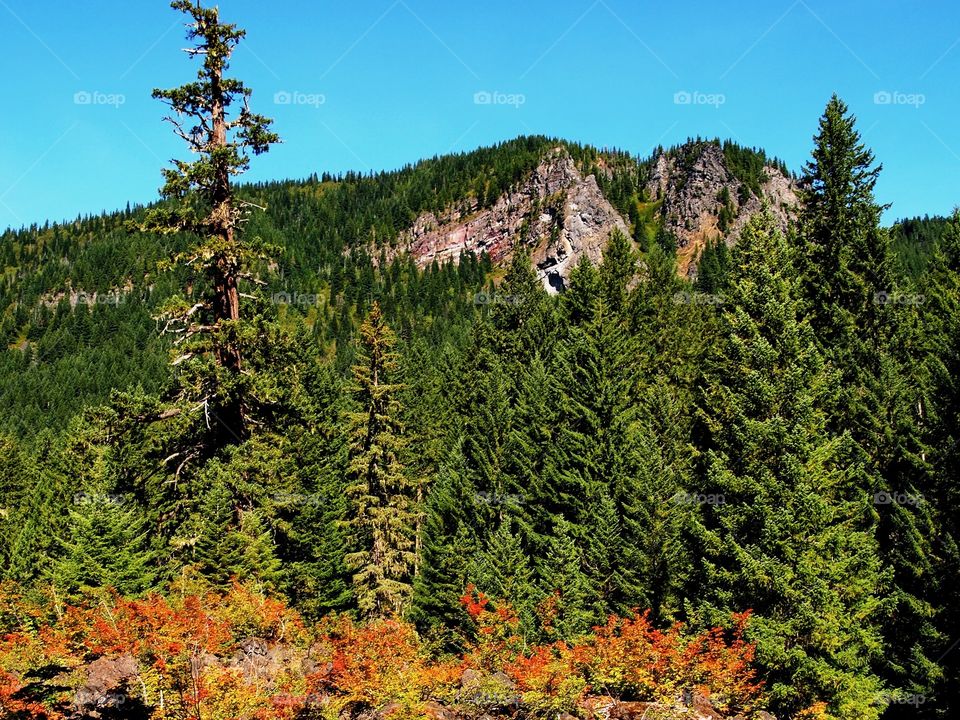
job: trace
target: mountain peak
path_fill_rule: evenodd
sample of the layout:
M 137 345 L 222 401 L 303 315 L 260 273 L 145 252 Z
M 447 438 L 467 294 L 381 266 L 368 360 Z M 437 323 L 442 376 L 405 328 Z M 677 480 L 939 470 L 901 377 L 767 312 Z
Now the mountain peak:
M 462 252 L 488 253 L 494 263 L 504 264 L 519 245 L 528 248 L 539 275 L 548 291 L 556 292 L 564 287 L 570 272 L 583 254 L 599 264 L 602 249 L 610 233 L 616 228 L 629 235 L 627 223 L 604 196 L 593 174 L 583 174 L 565 147 L 557 146 L 545 153 L 540 162 L 527 177 L 499 196 L 490 207 L 481 208 L 476 197 L 467 198 L 464 202 L 439 214 L 422 212 L 409 230 L 401 233 L 397 248 L 410 252 L 418 265 L 424 266 L 436 261 L 457 260 Z
M 663 229 L 676 239 L 678 270 L 684 276 L 695 277 L 697 260 L 707 246 L 722 239 L 729 245 L 735 243 L 747 221 L 767 204 L 784 231 L 799 202 L 796 183 L 780 162 L 767 158 L 762 151 L 743 148 L 730 142 L 693 140 L 670 150 L 659 150 L 652 159 L 650 174 L 644 188 L 646 197 L 661 203 L 659 212 Z

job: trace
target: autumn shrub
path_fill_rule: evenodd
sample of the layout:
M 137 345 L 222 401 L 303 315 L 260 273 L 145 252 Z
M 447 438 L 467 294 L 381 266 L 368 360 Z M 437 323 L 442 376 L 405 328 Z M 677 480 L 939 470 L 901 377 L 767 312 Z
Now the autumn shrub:
M 709 698 L 719 710 L 750 709 L 759 697 L 761 689 L 751 665 L 755 647 L 743 640 L 743 633 L 749 618 L 749 613 L 734 616 L 734 628 L 729 634 L 719 627 L 697 635 L 687 635 L 679 622 L 664 632 L 652 626 L 647 612 L 629 618 L 610 617 L 606 625 L 594 628 L 594 634 L 571 650 L 574 663 L 594 691 L 623 699 L 675 703 L 686 693 L 697 692 Z
M 360 626 L 346 615 L 321 621 L 321 638 L 316 646 L 319 651 L 315 658 L 323 668 L 308 678 L 310 692 L 332 696 L 327 710 L 334 717 L 349 705 L 380 709 L 390 706 L 390 715 L 400 720 L 420 717 L 427 675 L 426 659 L 422 657 L 415 629 L 411 625 L 395 620 L 377 620 Z
M 588 688 L 586 678 L 576 665 L 572 649 L 562 642 L 536 647 L 527 655 L 521 656 L 506 666 L 507 673 L 517 686 L 522 704 L 530 715 L 555 717 L 561 713 L 572 713 L 576 711 Z
M 562 713 L 578 714 L 586 696 L 610 695 L 623 700 L 649 700 L 675 707 L 682 695 L 694 692 L 707 696 L 720 713 L 747 711 L 756 705 L 762 689 L 752 669 L 754 647 L 743 639 L 750 614 L 735 615 L 732 629 L 690 633 L 678 624 L 663 631 L 652 626 L 646 613 L 610 620 L 573 644 L 562 641 L 528 647 L 520 636 L 518 615 L 506 604 L 495 602 L 470 586 L 462 600 L 473 627 L 460 654 L 433 658 L 413 626 L 395 618 L 359 623 L 347 616 L 330 616 L 309 629 L 283 601 L 264 596 L 253 587 L 235 584 L 225 593 L 199 588 L 131 599 L 103 590 L 77 605 L 35 606 L 7 588 L 1 589 L 10 606 L 0 609 L 4 624 L 0 639 L 0 719 L 57 720 L 66 715 L 78 689 L 87 681 L 90 664 L 99 659 L 133 658 L 138 676 L 123 687 L 158 720 L 308 720 L 321 720 L 372 710 L 396 720 L 424 718 L 427 702 L 434 700 L 468 718 L 500 713 L 528 717 L 554 717 Z M 314 670 L 306 675 L 304 661 L 312 662 Z
M 518 615 L 507 603 L 495 603 L 471 584 L 467 586 L 466 593 L 462 596 L 461 602 L 474 625 L 474 640 L 469 643 L 464 656 L 464 662 L 468 667 L 489 672 L 500 671 L 524 651 L 524 641 L 520 634 L 520 623 Z

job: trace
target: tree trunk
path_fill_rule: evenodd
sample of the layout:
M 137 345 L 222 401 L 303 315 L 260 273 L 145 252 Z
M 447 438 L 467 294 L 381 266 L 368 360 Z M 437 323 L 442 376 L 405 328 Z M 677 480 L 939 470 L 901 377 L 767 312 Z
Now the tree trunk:
M 211 77 L 211 126 L 210 130 L 211 160 L 214 165 L 214 180 L 212 195 L 211 233 L 222 240 L 222 248 L 213 266 L 214 306 L 214 322 L 219 326 L 226 321 L 240 320 L 238 277 L 238 252 L 234 245 L 234 210 L 229 166 L 226 162 L 215 157 L 216 150 L 227 146 L 227 128 L 225 112 L 225 97 L 221 81 L 222 76 L 219 68 Z M 246 409 L 241 401 L 237 400 L 219 408 L 217 414 L 220 422 L 232 437 L 223 438 L 228 442 L 245 438 L 246 422 Z M 215 337 L 215 358 L 221 367 L 233 373 L 240 373 L 242 366 L 242 355 L 232 331 Z

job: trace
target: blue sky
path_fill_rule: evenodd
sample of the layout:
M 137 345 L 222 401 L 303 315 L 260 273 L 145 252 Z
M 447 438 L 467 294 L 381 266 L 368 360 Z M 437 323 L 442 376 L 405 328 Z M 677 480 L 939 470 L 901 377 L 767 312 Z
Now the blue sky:
M 480 3 L 433 0 L 366 0 L 358 2 L 221 0 L 221 16 L 246 28 L 249 36 L 236 53 L 231 71 L 254 89 L 253 108 L 272 117 L 285 143 L 254 161 L 249 180 L 304 177 L 312 172 L 394 168 L 426 156 L 470 149 L 524 134 L 539 133 L 641 153 L 697 135 L 728 137 L 780 156 L 796 171 L 807 158 L 819 115 L 831 93 L 837 91 L 857 114 L 863 137 L 885 167 L 877 191 L 879 201 L 894 203 L 886 218 L 949 212 L 960 200 L 960 3 L 950 0 L 916 2 L 797 0 L 668 3 L 631 0 L 496 0 Z M 64 219 L 155 199 L 162 164 L 184 150 L 161 119 L 164 107 L 149 97 L 152 87 L 172 87 L 193 78 L 194 64 L 180 51 L 186 45 L 181 18 L 162 0 L 91 0 L 87 2 L 0 0 L 0 59 L 6 103 L 0 121 L 0 227 Z

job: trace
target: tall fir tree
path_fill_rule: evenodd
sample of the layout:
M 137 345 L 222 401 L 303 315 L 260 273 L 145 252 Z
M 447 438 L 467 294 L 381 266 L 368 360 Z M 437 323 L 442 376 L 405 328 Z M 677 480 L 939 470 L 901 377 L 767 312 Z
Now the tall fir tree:
M 247 207 L 237 198 L 232 178 L 249 168 L 249 153 L 259 156 L 280 140 L 270 129 L 271 120 L 250 110 L 249 103 L 252 92 L 239 80 L 224 76 L 234 49 L 245 36 L 245 31 L 220 20 L 219 10 L 186 0 L 173 0 L 171 7 L 189 16 L 188 39 L 197 43 L 186 51 L 190 57 L 202 60 L 196 81 L 170 90 L 155 89 L 152 96 L 165 102 L 173 112 L 165 118 L 198 158 L 191 161 L 174 161 L 174 168 L 164 169 L 163 197 L 176 202 L 159 206 L 148 213 L 144 228 L 165 233 L 183 231 L 198 235 L 200 241 L 173 261 L 176 266 L 200 275 L 204 284 L 198 301 L 179 297 L 167 305 L 162 316 L 167 330 L 176 335 L 182 351 L 177 360 L 192 365 L 201 357 L 212 356 L 215 363 L 198 368 L 192 401 L 208 403 L 218 419 L 214 433 L 223 445 L 248 435 L 247 402 L 243 390 L 240 291 L 240 280 L 251 280 L 251 265 L 266 254 L 258 239 L 241 233 Z M 237 104 L 241 107 L 233 119 L 228 114 Z
M 460 601 L 468 581 L 469 559 L 477 550 L 477 526 L 475 510 L 482 498 L 469 482 L 462 450 L 463 438 L 454 436 L 453 443 L 426 500 L 420 571 L 415 579 L 410 619 L 422 628 L 443 628 L 456 631 L 464 630 L 469 620 Z
M 809 327 L 802 321 L 787 244 L 768 211 L 748 223 L 734 252 L 734 271 L 722 318 L 726 336 L 707 362 L 700 412 L 703 454 L 698 486 L 682 497 L 693 511 L 693 540 L 701 550 L 686 596 L 696 616 L 708 624 L 727 622 L 731 611 L 755 610 L 751 632 L 775 712 L 792 715 L 826 703 L 829 716 L 840 718 L 878 717 L 882 685 L 871 667 L 881 651 L 878 627 L 882 608 L 878 595 L 882 577 L 877 547 L 868 522 L 870 502 L 851 481 L 863 459 L 850 437 L 830 433 L 823 405 L 836 389 L 837 376 L 824 365 Z
M 855 481 L 863 493 L 871 497 L 918 498 L 930 491 L 931 466 L 923 460 L 924 442 L 922 428 L 923 392 L 913 370 L 920 365 L 912 349 L 917 339 L 911 328 L 910 307 L 895 277 L 887 232 L 879 224 L 884 206 L 877 203 L 873 194 L 882 166 L 875 164 L 873 153 L 862 143 L 855 120 L 845 103 L 834 94 L 820 120 L 811 160 L 806 164 L 801 181 L 803 203 L 799 218 L 805 306 L 823 356 L 840 372 L 839 388 L 827 419 L 835 433 L 847 429 L 866 461 L 862 475 Z M 928 507 L 922 503 L 878 502 L 875 506 L 875 531 L 884 563 L 893 570 L 890 610 L 884 625 L 885 649 L 878 666 L 887 682 L 912 694 L 929 693 L 938 676 L 939 634 L 935 622 L 938 591 L 930 563 L 932 526 Z M 905 634 L 904 625 L 919 629 Z
M 351 504 L 351 510 L 347 521 L 354 549 L 345 558 L 348 567 L 354 571 L 353 580 L 359 608 L 368 618 L 402 614 L 407 608 L 412 590 L 412 577 L 415 563 L 414 534 L 419 511 L 414 502 L 414 486 L 398 459 L 405 441 L 400 416 L 402 409 L 397 396 L 402 386 L 391 382 L 398 372 L 399 357 L 395 350 L 396 338 L 385 321 L 379 303 L 375 302 L 360 329 L 360 354 L 353 368 L 355 411 L 349 413 L 349 458 L 347 472 L 349 481 L 346 492 Z

